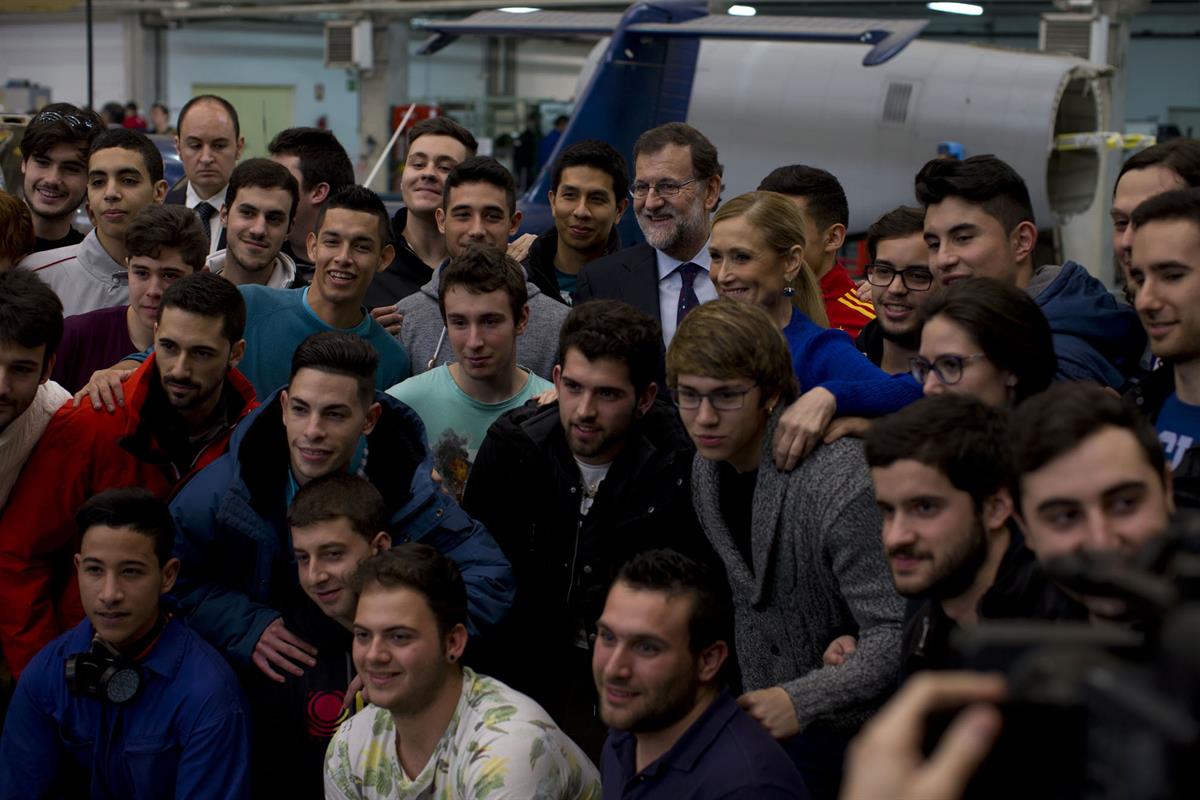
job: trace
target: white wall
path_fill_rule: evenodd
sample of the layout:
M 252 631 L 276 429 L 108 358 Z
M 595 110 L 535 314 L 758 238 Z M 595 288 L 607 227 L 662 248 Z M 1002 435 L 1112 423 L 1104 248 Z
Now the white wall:
M 320 30 L 277 32 L 266 30 L 230 29 L 195 24 L 167 32 L 167 103 L 174 116 L 190 97 L 192 84 L 295 85 L 294 126 L 313 126 L 321 115 L 326 115 L 331 129 L 346 149 L 352 160 L 358 156 L 359 99 L 357 91 L 348 91 L 345 71 L 324 68 L 323 36 Z M 314 87 L 318 83 L 324 84 L 324 100 L 315 100 Z
M 86 105 L 87 97 L 85 27 L 81 16 L 77 22 L 11 23 L 0 18 L 0 85 L 11 79 L 24 79 L 50 87 L 52 101 Z M 123 105 L 128 100 L 122 22 L 113 20 L 93 22 L 94 99 L 96 108 L 115 100 Z M 22 114 L 29 109 L 8 109 Z
M 573 99 L 578 75 L 595 42 L 591 41 L 582 42 L 527 39 L 519 42 L 517 50 L 518 64 L 516 83 L 516 93 L 521 97 L 564 101 Z

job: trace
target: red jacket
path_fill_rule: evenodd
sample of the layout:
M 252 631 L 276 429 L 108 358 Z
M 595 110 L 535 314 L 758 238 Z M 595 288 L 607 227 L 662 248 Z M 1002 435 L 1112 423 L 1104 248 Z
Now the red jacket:
M 125 383 L 126 404 L 112 413 L 93 410 L 90 401 L 78 406 L 70 401 L 56 413 L 27 460 L 0 518 L 0 647 L 12 673 L 16 676 L 42 647 L 77 624 L 84 616 L 72 557 L 78 552 L 79 538 L 74 521 L 75 512 L 89 497 L 111 488 L 144 487 L 165 500 L 170 498 L 191 476 L 225 452 L 235 421 L 200 452 L 188 472 L 181 476 L 160 448 L 153 432 L 143 426 L 142 409 L 158 376 L 153 354 Z M 238 420 L 256 406 L 254 389 L 242 374 L 231 368 L 225 379 L 243 401 Z
M 820 281 L 826 311 L 831 328 L 843 330 L 855 340 L 866 325 L 877 317 L 870 301 L 863 301 L 858 298 L 855 285 L 843 264 L 837 263 Z

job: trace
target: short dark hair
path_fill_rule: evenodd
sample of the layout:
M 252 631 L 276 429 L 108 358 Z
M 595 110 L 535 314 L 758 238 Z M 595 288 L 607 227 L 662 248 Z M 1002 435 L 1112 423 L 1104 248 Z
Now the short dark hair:
M 909 459 L 917 461 L 942 473 L 955 488 L 970 495 L 977 511 L 981 509 L 983 501 L 1003 488 L 1011 488 L 1013 477 L 1012 459 L 1008 441 L 1006 412 L 990 408 L 976 398 L 955 394 L 943 394 L 923 398 L 886 417 L 870 427 L 865 439 L 865 455 L 870 468 L 887 467 L 898 461 Z
M 476 156 L 478 149 L 478 142 L 469 130 L 451 118 L 443 116 L 425 118 L 414 124 L 407 133 L 407 145 L 411 148 L 413 142 L 423 136 L 430 135 L 438 135 L 452 138 L 460 142 L 466 150 L 468 158 Z
M 635 556 L 621 567 L 614 582 L 623 584 L 636 590 L 661 592 L 674 596 L 687 594 L 693 597 L 693 607 L 688 624 L 690 653 L 697 654 L 720 640 L 732 644 L 734 625 L 732 607 L 727 583 L 709 566 L 671 549 L 657 549 L 643 552 Z
M 168 107 L 162 102 L 154 102 L 151 106 L 151 110 L 159 109 L 165 113 L 168 113 L 169 111 Z
M 1047 388 L 1056 376 L 1058 365 L 1050 325 L 1034 299 L 1025 291 L 998 279 L 978 277 L 958 281 L 921 309 L 923 324 L 936 317 L 945 317 L 965 329 L 996 368 L 1011 372 L 1017 379 L 1013 399 L 1014 406 Z
M 315 234 L 319 234 L 327 214 L 331 209 L 341 209 L 370 214 L 376 217 L 378 224 L 380 241 L 379 246 L 381 250 L 393 241 L 390 221 L 386 207 L 377 194 L 371 190 L 357 185 L 350 185 L 342 188 L 331 194 L 325 203 L 319 209 L 314 229 Z
M 823 231 L 835 224 L 849 226 L 849 211 L 845 191 L 836 177 L 826 170 L 810 166 L 798 164 L 778 167 L 766 176 L 758 186 L 758 191 L 771 191 L 790 196 L 805 198 L 808 213 Z
M 294 219 L 299 199 L 299 188 L 295 178 L 287 168 L 269 159 L 255 158 L 240 162 L 231 173 L 225 196 L 225 205 L 232 211 L 238 192 L 243 186 L 265 189 L 282 189 L 287 191 L 291 198 L 291 206 L 288 218 L 289 222 Z
M 387 506 L 378 489 L 369 481 L 359 476 L 341 472 L 334 472 L 308 483 L 297 492 L 288 509 L 287 521 L 290 528 L 306 528 L 319 523 L 345 518 L 355 532 L 370 541 L 380 532 L 388 530 L 390 518 Z
M 33 156 L 42 156 L 61 143 L 76 146 L 85 161 L 92 142 L 105 128 L 103 121 L 94 111 L 81 109 L 69 103 L 53 103 L 45 106 L 27 125 L 22 136 L 20 147 L 23 162 Z
M 179 250 L 185 264 L 197 273 L 204 269 L 209 253 L 209 237 L 204 232 L 196 213 L 184 205 L 164 205 L 153 203 L 144 208 L 133 218 L 126 233 L 125 244 L 128 256 L 146 256 L 157 259 L 165 248 Z
M 1148 463 L 1158 475 L 1165 476 L 1166 464 L 1163 448 L 1153 425 L 1132 405 L 1100 386 L 1086 382 L 1063 381 L 1055 384 L 1045 391 L 1030 398 L 1012 413 L 1010 421 L 1010 435 L 1015 473 L 1014 491 L 1019 504 L 1020 479 L 1027 474 L 1038 470 L 1077 447 L 1086 439 L 1108 427 L 1126 430 L 1134 436 Z
M 1155 221 L 1188 221 L 1200 228 L 1200 187 L 1175 190 L 1159 194 L 1146 199 L 1135 208 L 1131 215 L 1132 224 L 1136 227 Z
M 174 545 L 175 531 L 174 521 L 166 503 L 145 488 L 114 488 L 90 497 L 76 512 L 75 519 L 80 539 L 92 528 L 102 526 L 114 528 L 127 528 L 153 539 L 155 554 L 160 567 L 164 566 L 171 558 Z
M 170 285 L 164 293 L 158 311 L 159 322 L 167 308 L 175 308 L 190 313 L 211 318 L 223 319 L 222 334 L 232 345 L 244 338 L 247 312 L 244 299 L 236 286 L 224 277 L 205 271 L 201 271 L 184 277 Z
M 1131 156 L 1123 164 L 1118 174 L 1117 183 L 1128 172 L 1159 166 L 1165 167 L 1178 174 L 1188 187 L 1200 187 L 1200 140 L 1188 138 L 1178 138 L 1154 145 Z
M 218 104 L 228 113 L 233 124 L 235 138 L 240 137 L 240 124 L 237 112 L 233 105 L 227 100 L 216 95 L 208 94 L 202 94 L 191 98 L 182 107 L 178 117 L 176 128 L 178 134 L 182 136 L 182 128 L 184 119 L 193 106 L 203 102 L 209 102 Z
M 519 320 L 523 308 L 528 301 L 528 291 L 524 268 L 502 250 L 481 244 L 471 244 L 460 255 L 452 259 L 442 271 L 438 293 L 438 300 L 443 322 L 446 318 L 445 299 L 448 290 L 454 286 L 463 286 L 472 294 L 488 294 L 502 289 L 508 295 L 514 323 Z
M 717 149 L 707 137 L 694 127 L 682 122 L 670 122 L 646 131 L 639 136 L 634 145 L 633 154 L 635 162 L 640 155 L 656 153 L 671 145 L 690 147 L 693 174 L 696 179 L 702 180 L 723 175 L 723 165 L 719 163 Z
M 0 259 L 7 259 L 15 264 L 32 251 L 36 244 L 36 235 L 29 206 L 20 198 L 0 189 Z
M 328 184 L 330 195 L 343 187 L 354 185 L 356 181 L 352 163 L 345 149 L 331 131 L 310 127 L 293 127 L 279 132 L 268 145 L 268 151 L 272 156 L 293 155 L 298 158 L 301 177 L 300 191 L 308 192 L 321 183 Z
M 590 361 L 609 358 L 626 364 L 634 390 L 639 396 L 654 380 L 659 368 L 661 347 L 661 329 L 657 321 L 642 311 L 624 302 L 605 299 L 586 302 L 572 308 L 563 324 L 560 334 L 557 364 L 564 365 L 567 353 L 573 348 Z
M 941 202 L 950 197 L 957 197 L 982 207 L 985 212 L 1000 222 L 1006 233 L 1010 233 L 1022 222 L 1036 223 L 1029 192 L 1024 180 L 1010 165 L 993 155 L 976 155 L 963 160 L 951 159 L 934 159 L 925 164 L 917 174 L 915 180 L 916 199 L 924 207 Z
M 626 162 L 619 152 L 609 144 L 598 140 L 585 140 L 573 144 L 563 150 L 553 166 L 551 190 L 557 191 L 564 170 L 571 167 L 584 166 L 593 168 L 603 172 L 610 176 L 615 199 L 617 206 L 626 199 L 629 188 L 629 177 Z
M 0 272 L 0 344 L 14 344 L 30 349 L 44 345 L 42 375 L 48 372 L 49 363 L 61 340 L 63 333 L 63 305 L 53 290 L 32 272 L 21 268 L 15 268 Z
M 108 149 L 117 148 L 139 153 L 151 181 L 156 183 L 164 179 L 164 163 L 160 152 L 153 142 L 141 132 L 123 128 L 109 128 L 100 133 L 92 142 L 88 155 L 89 159 L 97 152 Z
M 516 184 L 511 172 L 496 160 L 486 156 L 476 156 L 467 159 L 457 165 L 448 175 L 445 181 L 443 196 L 443 210 L 449 210 L 449 199 L 452 189 L 468 184 L 484 183 L 497 187 L 505 192 L 507 206 L 510 217 L 516 213 Z
M 359 565 L 352 581 L 352 588 L 360 597 L 364 591 L 374 585 L 386 589 L 405 588 L 423 595 L 437 623 L 439 635 L 444 637 L 457 625 L 468 626 L 468 603 L 466 587 L 459 570 L 453 560 L 443 555 L 431 545 L 415 542 L 408 542 L 368 558 Z
M 923 209 L 909 206 L 900 206 L 886 213 L 869 226 L 866 233 L 866 243 L 870 261 L 875 262 L 879 242 L 891 239 L 923 234 L 925 213 Z
M 375 395 L 375 378 L 379 363 L 379 355 L 373 346 L 359 335 L 344 332 L 326 331 L 309 336 L 295 350 L 292 358 L 289 385 L 301 369 L 308 368 L 327 373 L 342 375 L 353 378 L 358 385 L 359 398 L 364 407 L 369 407 Z

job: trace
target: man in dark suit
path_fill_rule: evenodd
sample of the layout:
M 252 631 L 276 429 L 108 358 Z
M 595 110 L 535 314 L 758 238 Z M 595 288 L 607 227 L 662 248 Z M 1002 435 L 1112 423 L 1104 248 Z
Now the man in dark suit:
M 610 298 L 627 302 L 655 318 L 661 324 L 664 352 L 680 320 L 692 307 L 717 298 L 708 274 L 710 260 L 707 247 L 710 231 L 709 216 L 718 204 L 722 183 L 722 169 L 715 146 L 701 133 L 685 123 L 668 123 L 643 133 L 634 145 L 635 179 L 631 188 L 635 215 L 646 241 L 587 264 L 580 273 L 575 295 L 576 303 L 598 298 Z
M 175 144 L 184 167 L 186 178 L 168 193 L 165 203 L 185 205 L 195 210 L 210 241 L 209 253 L 226 248 L 226 235 L 219 214 L 233 169 L 244 147 L 236 110 L 226 99 L 213 95 L 197 95 L 184 104 L 179 116 Z

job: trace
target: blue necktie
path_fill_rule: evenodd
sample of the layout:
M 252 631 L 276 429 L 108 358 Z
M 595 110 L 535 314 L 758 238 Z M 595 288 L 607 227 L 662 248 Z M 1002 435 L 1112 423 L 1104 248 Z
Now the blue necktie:
M 194 210 L 199 217 L 205 235 L 206 241 L 211 241 L 211 219 L 214 215 L 216 211 L 214 206 L 203 200 L 195 206 Z
M 703 269 L 699 266 L 690 262 L 686 262 L 677 267 L 682 280 L 678 301 L 677 310 L 676 327 L 680 324 L 688 312 L 701 304 L 694 289 L 694 283 L 697 276 Z

